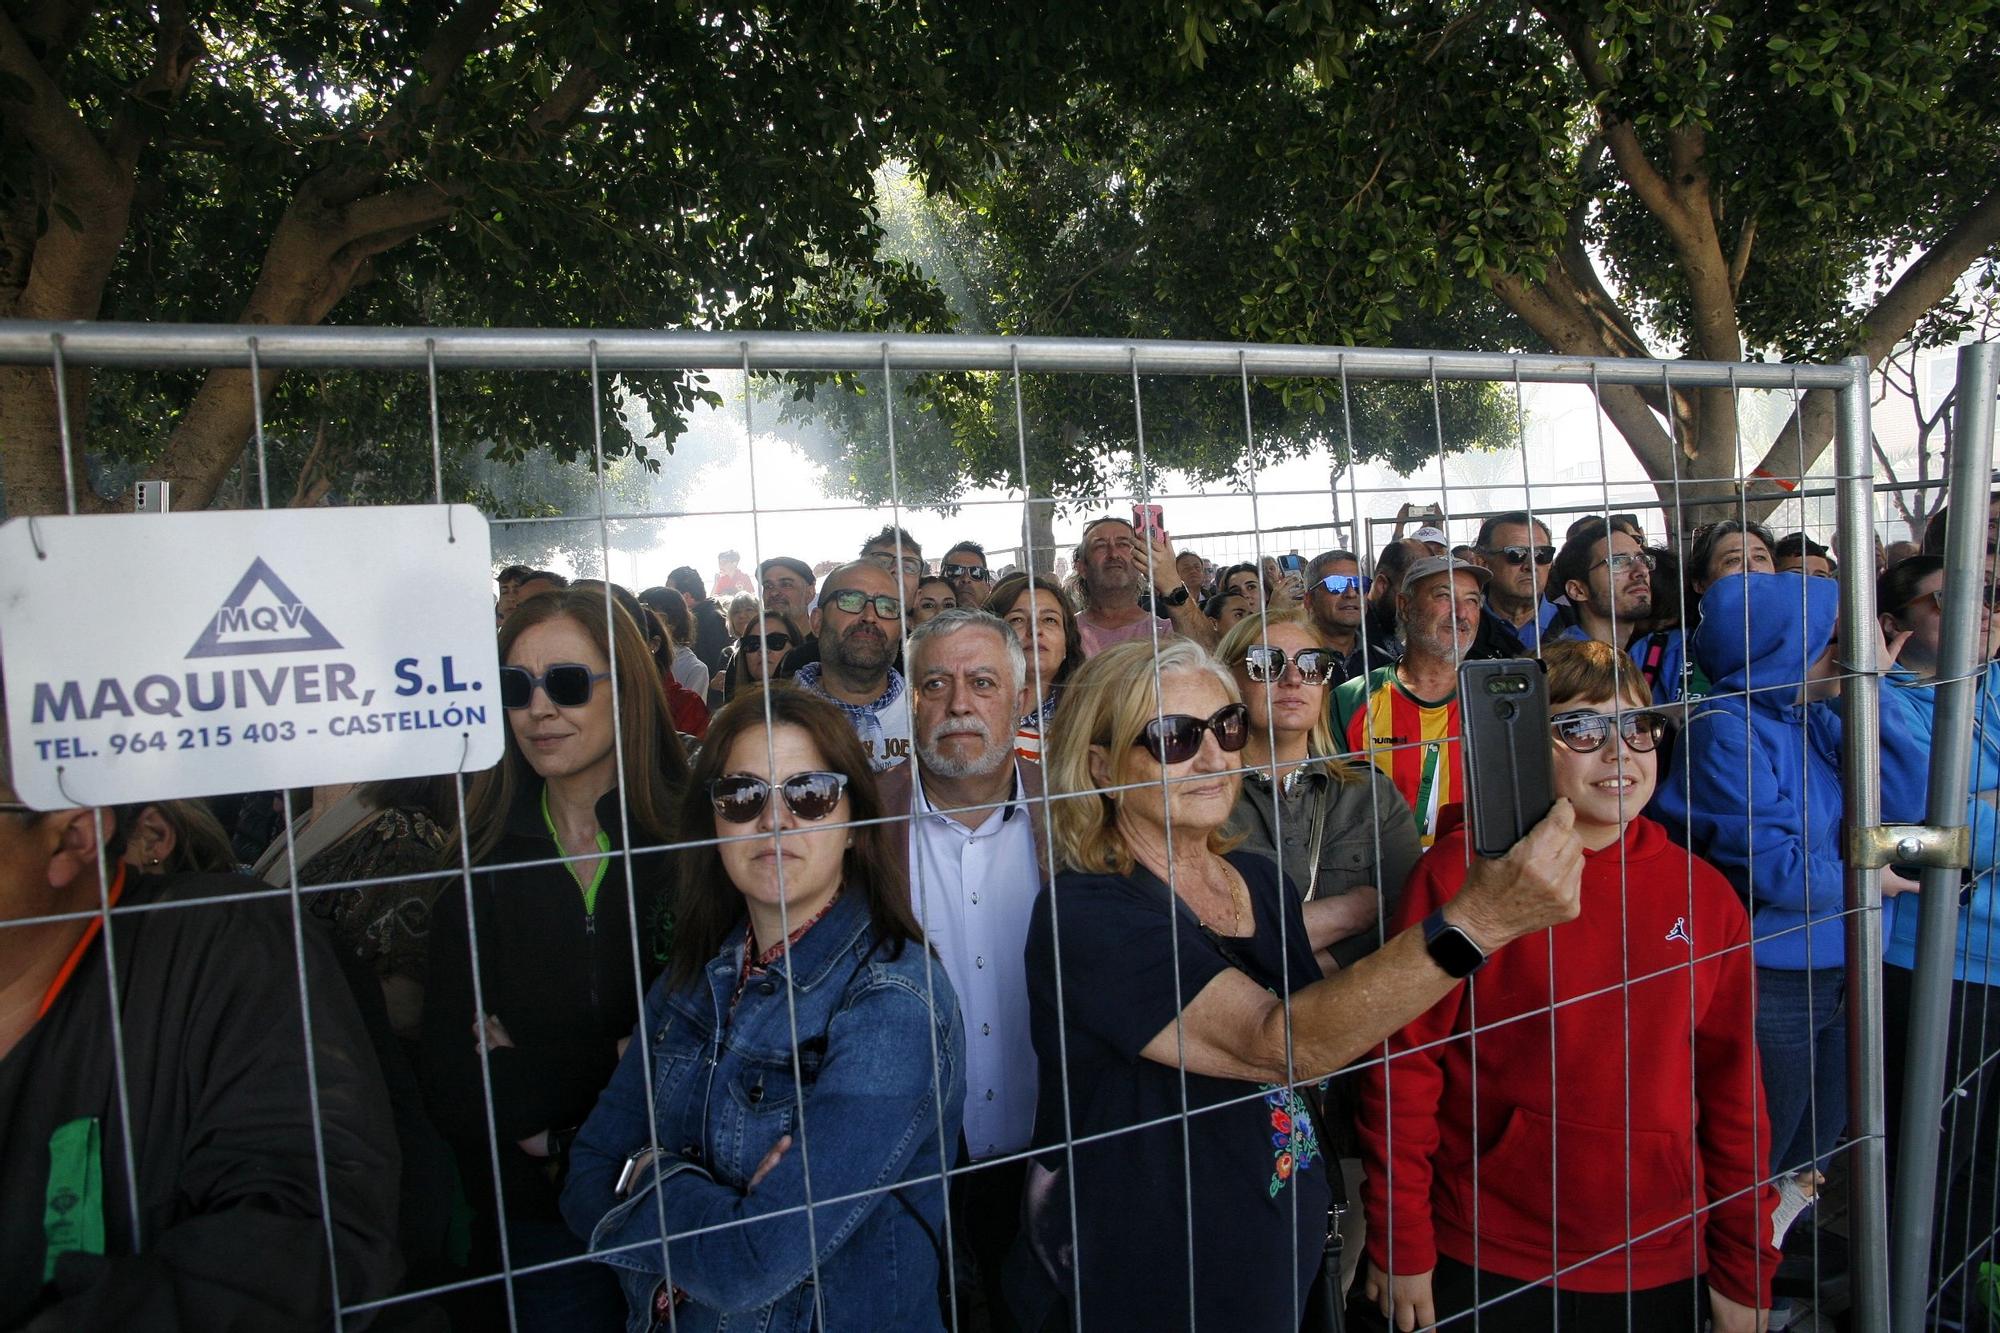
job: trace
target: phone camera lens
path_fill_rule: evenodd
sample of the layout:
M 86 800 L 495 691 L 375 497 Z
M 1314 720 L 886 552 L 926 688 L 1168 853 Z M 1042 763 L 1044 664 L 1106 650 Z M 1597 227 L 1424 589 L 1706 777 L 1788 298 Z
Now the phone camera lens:
M 1518 716 L 1518 709 L 1514 703 L 1503 699 L 1495 705 L 1494 713 L 1497 718 L 1504 722 L 1511 722 Z

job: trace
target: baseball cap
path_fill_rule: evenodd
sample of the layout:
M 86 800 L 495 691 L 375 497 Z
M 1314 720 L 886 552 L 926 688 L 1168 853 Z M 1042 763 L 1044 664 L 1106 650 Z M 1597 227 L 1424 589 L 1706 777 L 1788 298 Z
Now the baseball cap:
M 1474 577 L 1477 583 L 1483 587 L 1491 579 L 1491 572 L 1485 567 L 1453 559 L 1450 555 L 1428 556 L 1413 562 L 1404 574 L 1399 591 L 1406 595 L 1417 582 L 1436 574 L 1452 572 L 1464 572 Z
M 1415 540 L 1431 544 L 1448 547 L 1451 543 L 1445 531 L 1438 527 L 1427 525 L 1416 530 L 1410 536 Z

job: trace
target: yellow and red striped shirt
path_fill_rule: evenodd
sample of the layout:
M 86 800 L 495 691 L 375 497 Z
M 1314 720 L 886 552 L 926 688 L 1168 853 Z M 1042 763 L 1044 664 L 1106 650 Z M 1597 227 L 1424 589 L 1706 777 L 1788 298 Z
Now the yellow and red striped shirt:
M 1394 665 L 1385 665 L 1366 675 L 1346 681 L 1334 691 L 1329 705 L 1335 740 L 1350 754 L 1368 757 L 1407 800 L 1416 818 L 1420 845 L 1427 849 L 1434 840 L 1439 810 L 1464 798 L 1460 751 L 1460 708 L 1455 694 L 1442 701 L 1423 700 L 1402 686 Z

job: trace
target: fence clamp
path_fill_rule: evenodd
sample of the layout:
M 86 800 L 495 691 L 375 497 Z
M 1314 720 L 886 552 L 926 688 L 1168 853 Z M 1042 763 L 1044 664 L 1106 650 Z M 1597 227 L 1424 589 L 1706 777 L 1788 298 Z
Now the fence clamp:
M 1969 868 L 1971 860 L 1971 830 L 1969 825 L 1946 828 L 1917 824 L 1887 824 L 1874 826 L 1848 827 L 1844 857 L 1850 865 L 1866 869 L 1880 869 L 1896 864 L 1962 869 Z

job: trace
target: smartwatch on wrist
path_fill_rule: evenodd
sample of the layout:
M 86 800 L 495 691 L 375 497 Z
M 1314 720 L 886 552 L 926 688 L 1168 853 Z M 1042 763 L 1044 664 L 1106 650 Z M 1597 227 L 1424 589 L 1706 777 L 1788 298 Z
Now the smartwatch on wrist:
M 1485 963 L 1486 955 L 1464 930 L 1446 921 L 1441 907 L 1425 918 L 1422 925 L 1426 949 L 1433 961 L 1448 975 L 1455 979 L 1462 979 L 1469 976 Z
M 1190 594 L 1185 584 L 1175 586 L 1171 591 L 1163 593 L 1157 593 L 1158 600 L 1171 607 L 1178 607 L 1183 605 L 1190 599 Z

